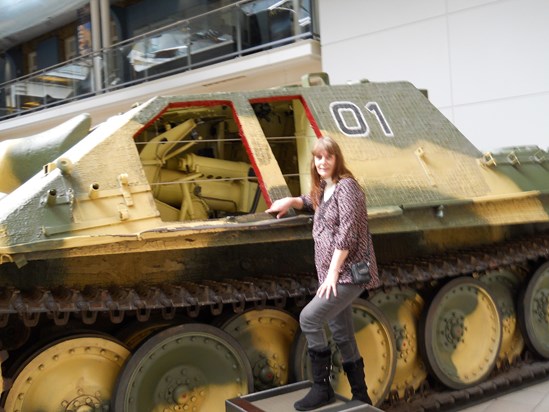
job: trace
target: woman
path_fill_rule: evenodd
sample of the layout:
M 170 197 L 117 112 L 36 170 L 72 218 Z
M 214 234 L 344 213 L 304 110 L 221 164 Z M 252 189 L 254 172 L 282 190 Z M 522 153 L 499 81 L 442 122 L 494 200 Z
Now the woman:
M 317 140 L 312 152 L 311 168 L 312 186 L 310 194 L 276 200 L 266 212 L 276 214 L 277 219 L 284 216 L 290 208 L 314 211 L 313 237 L 315 245 L 315 264 L 319 281 L 317 293 L 300 314 L 300 326 L 307 339 L 308 351 L 312 366 L 313 385 L 308 394 L 294 405 L 295 409 L 302 411 L 315 409 L 335 401 L 334 392 L 329 381 L 331 365 L 331 351 L 324 330 L 324 322 L 327 322 L 342 357 L 344 370 L 347 375 L 353 395 L 352 399 L 371 404 L 366 388 L 363 360 L 359 352 L 354 334 L 352 315 L 352 303 L 365 289 L 372 289 L 379 285 L 376 260 L 368 226 L 365 196 L 362 189 L 345 165 L 341 150 L 335 141 L 328 137 L 322 137 Z M 350 267 L 358 261 L 369 261 L 371 280 L 368 284 L 354 284 Z

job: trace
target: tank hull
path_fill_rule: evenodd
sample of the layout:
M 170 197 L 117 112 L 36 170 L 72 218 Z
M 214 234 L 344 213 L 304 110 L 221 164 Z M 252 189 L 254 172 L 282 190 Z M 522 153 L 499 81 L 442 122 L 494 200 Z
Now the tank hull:
M 311 87 L 311 76 L 306 86 L 241 93 L 159 97 L 114 118 L 71 143 L 41 152 L 42 169 L 32 176 L 18 179 L 0 200 L 0 343 L 2 351 L 2 405 L 7 411 L 66 410 L 109 408 L 127 412 L 184 409 L 222 411 L 226 399 L 311 377 L 304 339 L 299 330 L 299 312 L 317 290 L 312 233 L 313 216 L 295 211 L 282 220 L 263 213 L 274 199 L 309 192 L 310 149 L 318 136 L 329 134 L 340 144 L 348 164 L 365 191 L 374 246 L 382 285 L 353 301 L 353 320 L 360 351 L 364 355 L 369 393 L 375 404 L 386 410 L 422 410 L 435 403 L 434 410 L 478 400 L 490 391 L 473 392 L 479 387 L 503 388 L 508 371 L 526 381 L 532 366 L 541 370 L 535 378 L 546 376 L 549 304 L 545 291 L 549 286 L 549 154 L 536 147 L 515 147 L 496 153 L 480 153 L 413 85 L 403 82 Z M 349 397 L 350 392 L 335 345 L 331 380 L 337 392 Z M 44 396 L 54 376 L 62 376 L 67 385 L 54 397 Z

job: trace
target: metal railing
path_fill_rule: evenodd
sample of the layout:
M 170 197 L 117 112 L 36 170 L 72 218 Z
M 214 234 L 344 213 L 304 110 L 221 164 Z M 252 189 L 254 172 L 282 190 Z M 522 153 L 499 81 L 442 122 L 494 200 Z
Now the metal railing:
M 318 38 L 313 22 L 312 0 L 246 0 L 235 3 L 195 17 L 180 21 L 114 45 L 7 82 L 0 84 L 0 120 L 22 115 L 27 113 L 141 83 L 268 49 L 277 47 L 307 38 Z

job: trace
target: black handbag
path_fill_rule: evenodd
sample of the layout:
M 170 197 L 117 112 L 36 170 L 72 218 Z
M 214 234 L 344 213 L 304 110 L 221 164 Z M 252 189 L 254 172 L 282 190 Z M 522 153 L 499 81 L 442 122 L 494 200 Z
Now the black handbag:
M 370 261 L 360 261 L 351 265 L 351 270 L 353 282 L 355 284 L 366 284 L 370 283 L 371 279 L 370 268 Z M 369 243 L 372 240 L 368 237 Z M 368 248 L 369 251 L 369 245 Z
M 358 284 L 368 284 L 371 280 L 370 267 L 370 263 L 366 261 L 361 261 L 351 265 L 351 269 L 353 281 L 353 283 Z

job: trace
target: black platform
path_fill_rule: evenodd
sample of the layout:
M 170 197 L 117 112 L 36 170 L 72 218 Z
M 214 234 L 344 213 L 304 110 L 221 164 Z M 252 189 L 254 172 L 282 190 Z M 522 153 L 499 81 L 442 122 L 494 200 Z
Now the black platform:
M 293 407 L 294 403 L 305 396 L 313 384 L 309 380 L 287 385 L 231 399 L 225 401 L 226 407 L 226 412 L 278 412 L 283 411 L 288 412 L 296 410 Z M 354 412 L 381 412 L 381 410 L 372 406 L 363 403 L 359 401 L 352 401 L 340 395 L 336 394 L 336 402 L 314 410 L 316 411 L 329 412 L 337 412 L 341 411 Z

